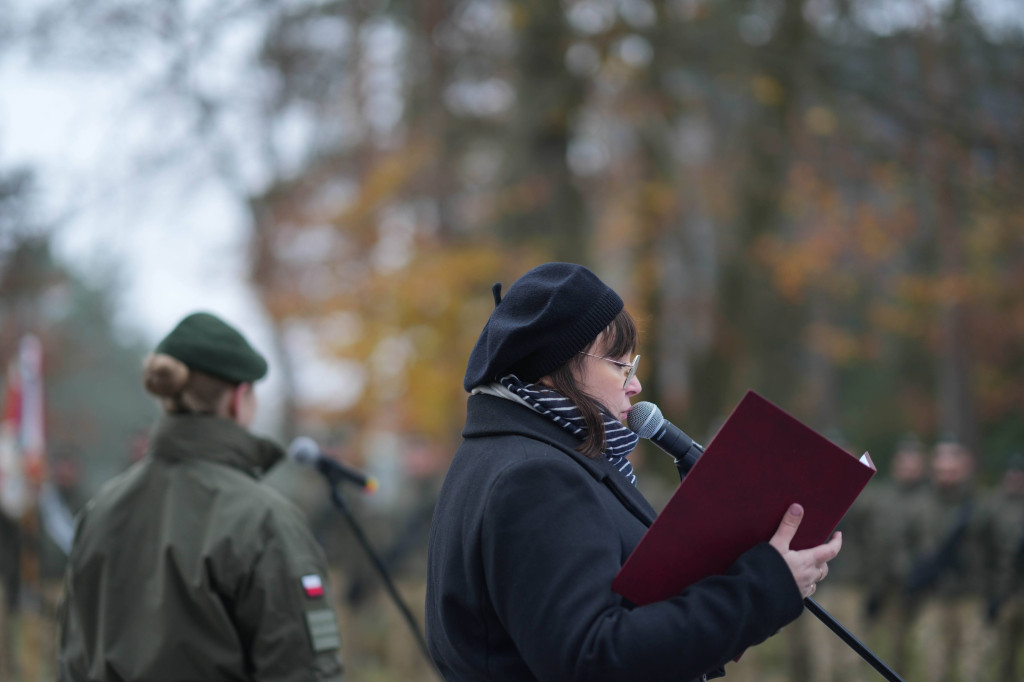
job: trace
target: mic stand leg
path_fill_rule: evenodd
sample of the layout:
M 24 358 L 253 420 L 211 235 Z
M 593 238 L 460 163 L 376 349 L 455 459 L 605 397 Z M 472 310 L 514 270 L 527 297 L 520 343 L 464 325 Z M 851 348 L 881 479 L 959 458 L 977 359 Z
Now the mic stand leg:
M 434 672 L 440 677 L 431 657 L 424 637 L 419 628 L 413 615 L 397 590 L 384 564 L 370 544 L 364 532 L 354 517 L 336 485 L 330 485 L 332 502 L 343 514 L 357 540 L 373 564 L 381 578 L 391 598 L 398 608 L 412 632 L 421 651 Z
M 904 682 L 903 679 L 865 645 L 861 642 L 830 614 L 813 599 L 809 597 L 804 599 L 805 607 L 838 636 L 859 655 L 871 665 L 887 680 L 891 682 Z

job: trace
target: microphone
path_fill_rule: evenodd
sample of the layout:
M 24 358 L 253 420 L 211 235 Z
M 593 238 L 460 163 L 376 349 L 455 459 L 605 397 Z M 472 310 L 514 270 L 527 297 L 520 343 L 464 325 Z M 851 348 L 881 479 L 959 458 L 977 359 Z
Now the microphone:
M 294 439 L 288 448 L 288 456 L 298 464 L 314 468 L 327 478 L 328 482 L 333 486 L 342 481 L 347 481 L 355 484 L 362 488 L 365 493 L 374 493 L 378 487 L 377 480 L 322 453 L 318 445 L 312 438 L 301 436 Z
M 673 457 L 682 477 L 686 475 L 704 451 L 703 447 L 678 428 L 664 418 L 660 409 L 653 403 L 644 401 L 635 404 L 628 413 L 627 426 L 641 438 L 649 439 Z

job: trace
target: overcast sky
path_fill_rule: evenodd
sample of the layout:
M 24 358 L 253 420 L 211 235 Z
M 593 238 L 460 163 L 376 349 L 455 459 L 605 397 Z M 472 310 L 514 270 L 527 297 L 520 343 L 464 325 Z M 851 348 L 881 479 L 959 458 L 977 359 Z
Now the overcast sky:
M 104 276 L 112 265 L 122 272 L 124 285 L 116 293 L 123 307 L 119 322 L 154 341 L 187 312 L 198 307 L 218 312 L 244 325 L 260 324 L 261 316 L 244 280 L 245 225 L 234 204 L 219 185 L 162 171 L 150 179 L 136 177 L 133 142 L 117 121 L 123 116 L 125 91 L 113 75 L 34 69 L 21 58 L 0 62 L 0 82 L 6 95 L 0 103 L 0 167 L 26 165 L 35 170 L 40 200 L 37 206 L 44 221 L 60 223 L 55 242 L 58 255 L 85 277 Z
M 36 68 L 17 53 L 0 61 L 0 169 L 27 166 L 35 172 L 40 222 L 59 226 L 53 242 L 57 256 L 84 278 L 100 283 L 116 272 L 119 284 L 114 290 L 118 328 L 152 346 L 190 311 L 205 310 L 219 314 L 242 329 L 255 346 L 271 356 L 271 369 L 267 379 L 256 387 L 262 403 L 256 428 L 273 432 L 278 422 L 277 379 L 265 317 L 246 280 L 245 246 L 247 225 L 222 186 L 184 168 L 143 178 L 137 177 L 137 127 L 123 118 L 129 89 L 112 74 Z M 321 376 L 307 372 L 308 396 L 337 394 Z

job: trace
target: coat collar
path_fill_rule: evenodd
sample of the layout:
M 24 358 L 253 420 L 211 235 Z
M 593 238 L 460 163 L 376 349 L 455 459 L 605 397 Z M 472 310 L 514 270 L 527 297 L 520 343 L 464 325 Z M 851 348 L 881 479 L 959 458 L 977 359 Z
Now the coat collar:
M 577 463 L 595 479 L 608 487 L 624 506 L 648 527 L 657 515 L 649 503 L 637 489 L 603 457 L 591 459 L 576 451 L 579 440 L 553 422 L 524 405 L 507 399 L 491 395 L 482 394 L 470 396 L 467 407 L 467 421 L 462 436 L 468 438 L 502 435 L 518 435 L 537 440 L 556 448 Z
M 283 458 L 284 453 L 280 446 L 270 440 L 258 437 L 231 420 L 210 415 L 177 415 L 169 414 L 161 417 L 154 430 L 151 448 L 152 456 L 169 461 L 181 461 L 202 460 L 215 462 L 236 468 L 258 478 Z

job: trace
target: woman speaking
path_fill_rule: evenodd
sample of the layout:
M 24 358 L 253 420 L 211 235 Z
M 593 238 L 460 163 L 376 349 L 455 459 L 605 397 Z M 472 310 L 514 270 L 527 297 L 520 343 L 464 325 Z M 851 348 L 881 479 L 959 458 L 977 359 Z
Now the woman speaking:
M 524 274 L 501 299 L 500 285 L 494 285 L 495 307 L 470 355 L 463 385 L 470 393 L 463 443 L 454 456 L 436 506 L 430 540 L 426 606 L 428 647 L 446 681 L 669 680 L 683 682 L 720 676 L 726 663 L 796 618 L 842 545 L 838 535 L 826 544 L 798 552 L 788 548 L 803 511 L 793 504 L 772 539 L 745 552 L 726 573 L 701 580 L 669 599 L 641 607 L 611 591 L 612 580 L 657 515 L 637 489 L 627 457 L 638 439 L 622 422 L 641 388 L 637 375 L 637 330 L 620 297 L 584 266 L 548 262 Z

